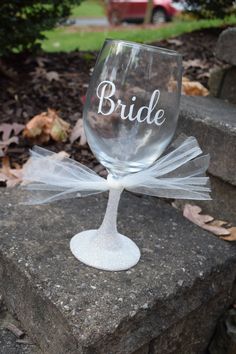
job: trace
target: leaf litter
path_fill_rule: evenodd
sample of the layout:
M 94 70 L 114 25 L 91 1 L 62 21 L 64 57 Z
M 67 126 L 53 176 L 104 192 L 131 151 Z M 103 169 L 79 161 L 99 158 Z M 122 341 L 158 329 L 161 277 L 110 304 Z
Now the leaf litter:
M 230 224 L 227 222 L 222 220 L 218 220 L 213 217 L 209 215 L 199 214 L 203 211 L 202 210 L 198 205 L 185 204 L 183 208 L 183 216 L 189 220 L 203 229 L 208 231 L 222 239 L 226 241 L 236 241 L 236 227 L 226 227 Z
M 19 143 L 19 139 L 17 135 L 19 135 L 24 128 L 25 126 L 22 124 L 15 123 L 11 124 L 7 123 L 2 123 L 0 126 L 0 134 L 2 134 L 2 140 L 0 140 L 0 157 L 4 156 L 6 153 L 8 146 L 13 143 L 17 144 Z M 11 137 L 12 133 L 14 135 Z
M 70 130 L 70 124 L 61 118 L 59 116 L 56 111 L 49 108 L 47 112 L 43 112 L 35 116 L 27 123 L 23 133 L 23 136 L 27 138 L 32 140 L 36 144 L 42 144 L 47 142 L 52 138 L 55 142 L 60 141 L 65 142 L 68 138 Z

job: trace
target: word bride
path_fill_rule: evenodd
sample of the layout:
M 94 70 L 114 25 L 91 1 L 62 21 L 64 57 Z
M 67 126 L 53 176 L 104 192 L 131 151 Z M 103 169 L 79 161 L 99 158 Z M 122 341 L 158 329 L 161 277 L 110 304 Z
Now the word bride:
M 116 104 L 112 98 L 115 94 L 116 88 L 115 84 L 110 81 L 102 81 L 98 86 L 96 91 L 99 102 L 98 113 L 104 115 L 111 115 L 114 111 L 118 111 L 120 108 L 120 116 L 122 120 L 128 119 L 131 121 L 137 120 L 139 123 L 146 121 L 147 124 L 151 124 L 153 123 L 159 126 L 165 122 L 164 109 L 159 109 L 155 112 L 154 112 L 159 100 L 160 96 L 160 90 L 154 90 L 150 99 L 148 106 L 143 106 L 138 109 L 137 115 L 133 116 L 134 103 L 129 106 L 129 107 L 122 103 L 119 98 Z M 133 96 L 131 101 L 135 102 L 137 96 Z M 128 114 L 125 116 L 126 106 L 128 109 Z M 105 105 L 106 109 L 103 109 Z

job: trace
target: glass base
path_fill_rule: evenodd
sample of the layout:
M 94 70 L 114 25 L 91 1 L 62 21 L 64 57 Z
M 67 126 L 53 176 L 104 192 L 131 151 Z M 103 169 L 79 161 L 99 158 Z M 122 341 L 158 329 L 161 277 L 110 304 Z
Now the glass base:
M 102 235 L 98 234 L 98 230 L 89 230 L 80 233 L 76 235 L 71 239 L 70 243 L 70 247 L 71 251 L 76 258 L 87 265 L 100 269 L 110 271 L 117 271 L 126 270 L 132 267 L 137 264 L 140 258 L 140 251 L 136 244 L 131 240 L 127 237 L 118 233 L 109 240 L 113 242 L 109 242 L 103 239 Z

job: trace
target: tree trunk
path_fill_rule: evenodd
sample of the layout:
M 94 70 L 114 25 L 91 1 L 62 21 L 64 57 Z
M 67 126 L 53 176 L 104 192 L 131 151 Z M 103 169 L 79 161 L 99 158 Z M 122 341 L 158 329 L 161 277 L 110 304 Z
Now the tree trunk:
M 144 24 L 150 24 L 151 22 L 152 16 L 153 4 L 153 0 L 148 0 L 147 5 L 145 16 L 144 20 Z

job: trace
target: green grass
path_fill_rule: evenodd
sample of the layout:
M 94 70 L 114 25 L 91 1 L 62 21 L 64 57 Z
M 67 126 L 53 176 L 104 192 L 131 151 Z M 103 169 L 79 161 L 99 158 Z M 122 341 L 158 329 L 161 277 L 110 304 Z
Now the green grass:
M 105 15 L 104 8 L 99 1 L 93 0 L 85 0 L 80 4 L 82 5 L 73 7 L 71 18 L 86 17 L 104 17 Z
M 144 43 L 148 43 L 180 35 L 184 33 L 199 29 L 214 27 L 217 27 L 225 24 L 236 25 L 236 16 L 232 16 L 227 19 L 201 20 L 175 21 L 159 28 L 150 28 L 134 27 L 117 30 L 112 30 L 108 28 L 106 31 L 88 31 L 75 28 L 58 28 L 54 30 L 46 32 L 47 39 L 43 41 L 42 46 L 45 51 L 52 52 L 56 52 L 60 51 L 67 52 L 72 51 L 77 49 L 82 50 L 99 50 L 105 38 L 120 39 Z

